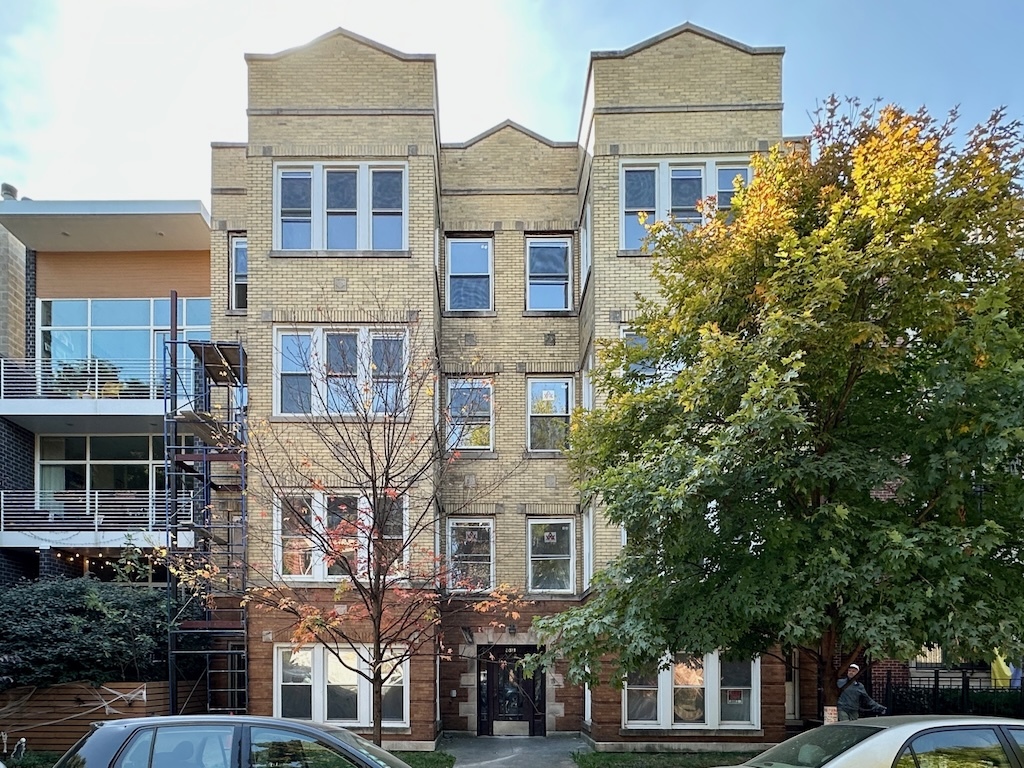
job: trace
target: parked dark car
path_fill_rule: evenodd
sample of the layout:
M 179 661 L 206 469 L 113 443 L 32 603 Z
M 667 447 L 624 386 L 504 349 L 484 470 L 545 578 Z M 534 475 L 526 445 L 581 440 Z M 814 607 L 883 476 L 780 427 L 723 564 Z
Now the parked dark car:
M 138 718 L 97 723 L 55 764 L 55 768 L 408 768 L 408 764 L 368 741 L 339 726 L 251 716 L 200 716 L 196 715 Z
M 1019 768 L 1024 765 L 1024 721 L 993 717 L 929 716 L 878 717 L 829 724 L 804 732 L 741 764 L 750 768 L 979 768 Z

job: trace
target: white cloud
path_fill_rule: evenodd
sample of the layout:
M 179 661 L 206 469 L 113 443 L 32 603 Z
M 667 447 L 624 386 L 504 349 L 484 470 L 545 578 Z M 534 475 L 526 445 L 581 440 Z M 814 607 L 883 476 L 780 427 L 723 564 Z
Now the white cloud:
M 442 140 L 463 141 L 508 117 L 530 125 L 538 107 L 534 84 L 555 66 L 558 51 L 542 41 L 529 8 L 490 0 L 451 0 L 440 5 L 416 0 L 378 0 L 374 3 L 302 0 L 285 3 L 269 0 L 180 0 L 170 3 L 147 0 L 58 0 L 54 14 L 28 24 L 7 42 L 7 53 L 0 58 L 0 113 L 7 115 L 7 138 L 0 146 L 0 179 L 15 183 L 24 194 L 42 199 L 209 198 L 209 142 L 245 140 L 246 72 L 243 56 L 245 52 L 274 52 L 303 44 L 341 25 L 404 52 L 437 54 Z M 583 71 L 576 74 L 582 91 Z

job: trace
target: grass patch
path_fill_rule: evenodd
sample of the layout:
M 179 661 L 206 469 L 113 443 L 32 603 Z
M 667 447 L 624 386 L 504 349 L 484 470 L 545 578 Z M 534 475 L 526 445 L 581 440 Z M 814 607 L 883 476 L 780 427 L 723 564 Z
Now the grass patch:
M 394 752 L 395 755 L 406 762 L 413 768 L 452 768 L 455 762 L 455 757 L 449 753 L 438 751 L 430 752 L 418 751 L 416 752 Z
M 581 768 L 710 768 L 714 766 L 736 765 L 760 753 L 756 752 L 711 752 L 689 753 L 678 752 L 658 753 L 603 753 L 584 753 L 574 755 L 574 759 Z

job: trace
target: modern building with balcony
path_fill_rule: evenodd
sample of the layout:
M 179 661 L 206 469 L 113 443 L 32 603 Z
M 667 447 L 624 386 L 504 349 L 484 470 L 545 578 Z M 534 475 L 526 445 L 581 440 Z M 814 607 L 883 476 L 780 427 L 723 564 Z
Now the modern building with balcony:
M 208 341 L 210 332 L 209 261 L 209 215 L 199 201 L 90 201 L 80 202 L 19 200 L 11 189 L 0 203 L 0 226 L 11 249 L 24 256 L 23 341 L 9 344 L 0 362 L 0 410 L 7 457 L 0 499 L 0 570 L 8 579 L 20 576 L 102 574 L 128 541 L 143 547 L 164 546 L 168 543 L 165 485 L 165 344 L 176 322 L 182 339 Z M 171 291 L 177 292 L 177 306 L 172 312 Z

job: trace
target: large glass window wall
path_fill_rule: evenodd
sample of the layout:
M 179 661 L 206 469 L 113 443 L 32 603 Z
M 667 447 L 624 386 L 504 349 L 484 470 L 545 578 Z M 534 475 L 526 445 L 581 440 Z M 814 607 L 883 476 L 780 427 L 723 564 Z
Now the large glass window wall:
M 162 379 L 164 343 L 170 336 L 170 299 L 126 298 L 122 299 L 40 299 L 37 347 L 46 373 L 52 375 L 52 385 L 55 391 L 73 396 L 126 397 L 162 396 L 152 388 Z M 179 298 L 178 303 L 179 338 L 186 341 L 208 340 L 210 336 L 210 300 L 206 298 Z

